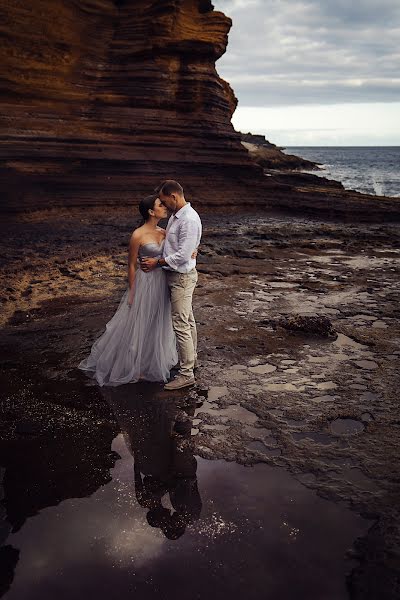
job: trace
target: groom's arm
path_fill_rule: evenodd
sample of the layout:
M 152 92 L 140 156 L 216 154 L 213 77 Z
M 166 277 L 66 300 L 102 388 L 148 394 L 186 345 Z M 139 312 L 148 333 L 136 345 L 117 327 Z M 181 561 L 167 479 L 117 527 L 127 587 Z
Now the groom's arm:
M 143 258 L 141 261 L 141 268 L 144 272 L 148 272 L 151 271 L 157 267 L 161 267 L 166 265 L 165 259 L 161 258 L 154 258 L 146 257 L 148 258 Z
M 178 250 L 164 258 L 155 259 L 151 258 L 143 259 L 142 264 L 143 270 L 150 271 L 157 267 L 170 266 L 174 271 L 181 265 L 188 261 L 192 256 L 194 247 L 196 248 L 200 226 L 194 220 L 188 220 L 183 222 L 179 229 L 178 242 Z

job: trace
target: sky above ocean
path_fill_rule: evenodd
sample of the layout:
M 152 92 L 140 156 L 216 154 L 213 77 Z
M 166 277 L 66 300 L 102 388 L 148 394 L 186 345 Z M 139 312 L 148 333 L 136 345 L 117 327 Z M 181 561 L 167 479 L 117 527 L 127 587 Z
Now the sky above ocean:
M 233 19 L 227 52 L 217 63 L 218 73 L 231 84 L 239 100 L 239 105 L 233 117 L 234 126 L 240 130 L 266 134 L 269 140 L 280 145 L 400 145 L 400 2 L 396 0 L 274 0 L 213 0 L 214 7 Z

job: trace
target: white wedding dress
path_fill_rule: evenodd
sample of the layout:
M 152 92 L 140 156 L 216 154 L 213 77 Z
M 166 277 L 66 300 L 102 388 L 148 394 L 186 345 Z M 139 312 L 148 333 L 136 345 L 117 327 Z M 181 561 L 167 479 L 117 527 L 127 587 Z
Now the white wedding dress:
M 127 304 L 129 288 L 124 294 L 117 310 L 111 320 L 107 323 L 105 332 L 98 338 L 92 347 L 90 355 L 79 364 L 79 368 L 95 377 L 100 386 L 106 385 L 113 386 L 145 380 L 150 381 L 167 381 L 172 367 L 178 362 L 175 336 L 172 325 L 170 298 L 164 269 L 157 268 L 147 273 L 138 268 L 135 277 L 134 299 L 131 307 Z M 154 242 L 142 245 L 139 249 L 139 257 L 161 257 L 164 241 L 159 244 Z

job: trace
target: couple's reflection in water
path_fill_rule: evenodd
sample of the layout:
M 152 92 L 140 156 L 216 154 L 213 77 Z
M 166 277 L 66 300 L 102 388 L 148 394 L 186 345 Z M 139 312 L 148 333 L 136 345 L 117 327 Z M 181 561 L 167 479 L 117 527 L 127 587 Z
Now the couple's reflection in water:
M 137 501 L 142 507 L 147 509 L 147 522 L 152 527 L 159 528 L 168 539 L 175 540 L 183 535 L 188 525 L 199 519 L 202 507 L 197 481 L 197 462 L 193 452 L 193 443 L 191 435 L 192 420 L 198 403 L 187 391 L 169 392 L 160 389 L 159 385 L 147 383 L 140 383 L 112 388 L 102 388 L 102 393 L 109 404 L 121 429 L 126 444 L 134 459 L 133 476 Z
M 159 384 L 139 383 L 113 388 L 102 388 L 101 392 L 109 405 L 117 423 L 105 431 L 99 430 L 98 435 L 88 434 L 85 428 L 74 436 L 66 429 L 55 423 L 53 434 L 47 438 L 22 439 L 16 444 L 3 442 L 0 465 L 0 597 L 6 594 L 12 586 L 21 550 L 7 542 L 10 534 L 19 532 L 28 520 L 47 508 L 55 506 L 70 498 L 86 498 L 111 481 L 110 470 L 114 466 L 116 454 L 110 451 L 110 443 L 118 430 L 122 431 L 127 448 L 133 456 L 132 478 L 138 503 L 148 511 L 146 515 L 149 526 L 159 528 L 168 539 L 175 540 L 181 537 L 189 525 L 199 518 L 202 507 L 196 476 L 197 464 L 193 451 L 191 436 L 191 420 L 196 408 L 196 400 L 191 398 L 187 391 L 165 392 Z

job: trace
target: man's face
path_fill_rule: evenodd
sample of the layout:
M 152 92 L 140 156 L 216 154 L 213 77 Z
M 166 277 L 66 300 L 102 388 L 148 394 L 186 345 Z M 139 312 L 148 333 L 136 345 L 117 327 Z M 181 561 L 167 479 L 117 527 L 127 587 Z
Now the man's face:
M 167 195 L 166 195 L 161 192 L 159 194 L 159 198 L 160 200 L 170 211 L 175 212 L 177 203 L 177 198 L 175 194 Z

